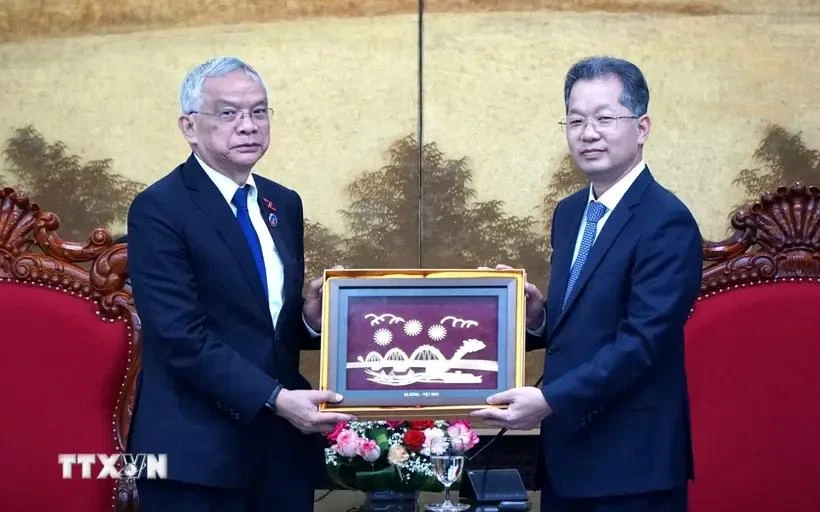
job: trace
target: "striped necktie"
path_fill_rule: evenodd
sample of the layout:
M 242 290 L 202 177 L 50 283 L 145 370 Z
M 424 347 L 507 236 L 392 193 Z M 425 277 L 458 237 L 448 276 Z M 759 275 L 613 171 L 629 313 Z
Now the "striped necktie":
M 580 275 L 581 271 L 595 240 L 597 232 L 597 224 L 607 211 L 607 207 L 601 203 L 596 201 L 591 201 L 588 205 L 586 215 L 586 221 L 578 254 L 571 268 L 562 307 L 562 311 L 566 306 L 569 298 L 576 282 Z

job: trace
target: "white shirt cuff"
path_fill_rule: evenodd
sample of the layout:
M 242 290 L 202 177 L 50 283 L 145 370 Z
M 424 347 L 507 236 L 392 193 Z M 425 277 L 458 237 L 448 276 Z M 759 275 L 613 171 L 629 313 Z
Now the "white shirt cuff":
M 320 332 L 317 332 L 311 328 L 311 327 L 306 320 L 303 313 L 302 318 L 303 318 L 303 322 L 308 331 L 312 338 L 313 337 L 318 337 L 321 335 Z
M 546 312 L 545 310 L 542 322 L 538 328 L 534 329 L 527 329 L 528 333 L 535 336 L 539 336 L 543 335 L 545 329 L 546 323 Z

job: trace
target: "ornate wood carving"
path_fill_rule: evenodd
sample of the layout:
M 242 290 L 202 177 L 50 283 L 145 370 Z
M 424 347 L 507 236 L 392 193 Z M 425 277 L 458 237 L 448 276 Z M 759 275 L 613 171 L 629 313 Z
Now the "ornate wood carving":
M 820 189 L 800 183 L 795 183 L 789 187 L 780 187 L 776 191 L 763 194 L 758 202 L 732 215 L 731 224 L 735 231 L 728 239 L 718 242 L 704 242 L 704 258 L 706 262 L 700 293 L 705 295 L 728 288 L 766 281 L 779 280 L 820 279 Z
M 135 398 L 136 379 L 138 375 L 142 328 L 134 304 L 130 287 L 127 283 L 127 247 L 123 244 L 114 244 L 111 234 L 103 229 L 95 229 L 84 244 L 64 240 L 58 236 L 59 219 L 56 214 L 43 210 L 26 196 L 10 188 L 0 189 L 0 281 L 30 283 L 78 296 L 97 303 L 100 320 L 109 322 L 124 321 L 127 326 L 129 341 L 127 368 L 120 385 L 117 404 L 112 414 L 112 432 L 117 448 L 122 452 L 126 452 L 126 444 Z M 133 482 L 120 479 L 113 498 L 116 510 L 136 510 L 136 489 Z
M 138 495 L 135 482 L 134 480 L 125 479 L 120 481 L 117 487 L 115 497 L 115 509 L 118 512 L 138 512 L 140 511 Z

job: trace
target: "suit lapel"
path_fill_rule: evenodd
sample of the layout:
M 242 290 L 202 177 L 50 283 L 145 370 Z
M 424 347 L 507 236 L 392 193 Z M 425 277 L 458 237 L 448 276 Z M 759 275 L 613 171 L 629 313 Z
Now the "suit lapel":
M 192 155 L 183 167 L 183 178 L 191 193 L 191 197 L 196 206 L 202 211 L 204 217 L 212 220 L 217 231 L 236 258 L 239 268 L 253 291 L 258 303 L 264 304 L 267 312 L 267 299 L 247 241 L 230 207 L 211 180 Z
M 556 237 L 556 244 L 553 248 L 553 258 L 551 269 L 553 285 L 549 287 L 549 296 L 547 302 L 547 306 L 550 311 L 549 319 L 557 319 L 560 314 L 562 299 L 565 293 L 571 266 L 571 261 L 577 238 L 577 233 L 585 210 L 588 193 L 586 188 L 583 194 L 578 194 L 577 198 L 567 204 L 568 212 L 563 216 L 568 219 L 559 224 L 557 219 L 556 226 L 560 226 L 560 237 Z
M 282 233 L 283 226 L 280 225 L 282 218 L 282 213 L 277 206 L 279 198 L 277 194 L 273 194 L 268 190 L 263 190 L 259 179 L 255 180 L 260 187 L 257 202 L 266 226 L 272 237 L 277 250 L 279 252 L 283 265 L 291 258 L 290 249 L 284 241 Z M 266 200 L 270 200 L 270 205 L 267 204 Z M 275 219 L 275 225 L 271 220 Z
M 653 179 L 647 167 L 640 174 L 610 215 L 588 254 L 586 261 L 567 301 L 566 307 L 560 312 L 553 327 L 553 331 L 561 324 L 567 313 L 583 291 L 590 277 L 614 243 L 632 216 L 632 207 L 638 203 L 645 189 Z M 569 271 L 567 267 L 560 297 L 554 298 L 559 304 L 557 308 L 561 307 Z M 570 250 L 570 259 L 574 250 L 574 246 Z M 587 207 L 585 201 L 583 207 Z
M 261 179 L 257 177 L 256 181 L 259 192 L 257 202 L 266 226 L 272 238 L 283 268 L 283 283 L 282 296 L 284 309 L 284 302 L 288 296 L 288 285 L 293 270 L 290 264 L 293 259 L 291 254 L 293 249 L 287 242 L 286 232 L 288 224 L 282 222 L 288 220 L 284 217 L 288 212 L 282 211 L 284 200 L 280 194 L 264 185 Z M 275 218 L 275 226 L 272 220 L 272 214 Z
M 629 219 L 632 215 L 631 211 L 623 205 L 618 205 L 607 220 L 600 234 L 595 241 L 581 270 L 581 272 L 567 300 L 566 305 L 556 323 L 559 323 L 566 312 L 577 298 L 579 294 L 586 284 L 590 276 L 599 264 L 618 236 Z

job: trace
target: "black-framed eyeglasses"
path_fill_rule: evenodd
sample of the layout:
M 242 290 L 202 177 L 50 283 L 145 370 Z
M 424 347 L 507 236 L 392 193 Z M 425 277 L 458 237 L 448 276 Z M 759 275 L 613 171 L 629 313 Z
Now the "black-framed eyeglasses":
M 274 110 L 271 108 L 258 107 L 249 112 L 242 110 L 227 108 L 220 110 L 219 112 L 213 113 L 197 111 L 191 111 L 187 114 L 197 114 L 215 117 L 221 122 L 230 123 L 244 119 L 245 115 L 249 115 L 254 121 L 261 122 L 267 122 L 274 117 Z
M 587 118 L 580 116 L 571 116 L 563 119 L 558 123 L 566 130 L 573 133 L 580 132 L 586 129 L 587 124 L 590 123 L 595 131 L 600 132 L 604 132 L 617 130 L 619 125 L 619 120 L 624 119 L 638 119 L 640 116 L 615 116 L 599 115 Z

